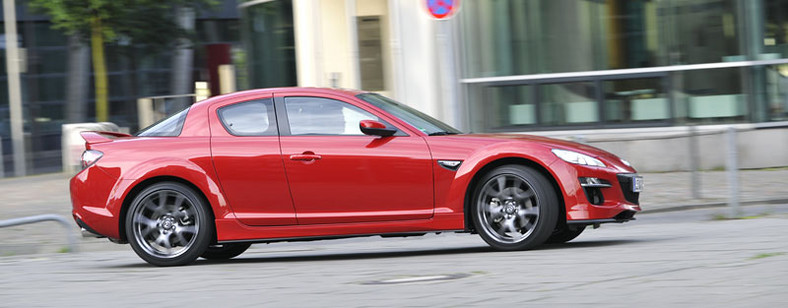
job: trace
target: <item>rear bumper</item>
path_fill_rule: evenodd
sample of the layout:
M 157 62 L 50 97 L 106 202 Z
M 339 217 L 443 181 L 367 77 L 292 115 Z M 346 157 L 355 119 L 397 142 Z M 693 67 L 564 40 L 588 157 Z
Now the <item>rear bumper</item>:
M 81 233 L 82 237 L 89 238 L 103 238 L 107 236 L 105 236 L 100 234 L 96 231 L 94 230 L 85 223 L 75 216 L 74 218 L 77 224 L 81 229 Z
M 109 196 L 117 182 L 117 180 L 95 166 L 92 166 L 82 171 L 72 178 L 70 182 L 70 191 L 72 206 L 72 216 L 79 227 L 87 230 L 89 234 L 94 234 L 102 237 L 119 238 L 119 222 L 116 213 L 110 210 L 109 204 L 115 201 Z

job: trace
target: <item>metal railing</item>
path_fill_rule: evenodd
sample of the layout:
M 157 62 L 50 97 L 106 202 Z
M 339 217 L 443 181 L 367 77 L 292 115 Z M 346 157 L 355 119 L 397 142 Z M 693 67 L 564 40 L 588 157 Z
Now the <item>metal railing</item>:
M 0 221 L 0 228 L 9 227 L 40 222 L 49 221 L 53 221 L 57 222 L 65 228 L 65 235 L 67 239 L 69 252 L 77 252 L 77 243 L 76 239 L 74 235 L 71 231 L 71 225 L 66 219 L 61 216 L 52 214 L 43 214 L 45 215 L 40 215 L 24 217 L 20 218 L 9 219 Z
M 742 216 L 741 206 L 741 187 L 739 181 L 740 165 L 739 167 L 738 133 L 753 131 L 765 128 L 783 128 L 787 123 L 778 123 L 780 124 L 766 125 L 732 125 L 725 127 L 701 129 L 693 125 L 687 127 L 687 131 L 678 131 L 666 135 L 630 137 L 590 138 L 586 135 L 578 134 L 570 136 L 572 141 L 589 144 L 600 142 L 628 142 L 650 140 L 658 140 L 688 138 L 688 148 L 691 194 L 694 199 L 703 199 L 701 179 L 699 174 L 701 170 L 700 157 L 701 157 L 698 137 L 716 135 L 723 137 L 725 154 L 724 161 L 724 168 L 729 189 L 727 198 L 728 218 L 738 218 Z

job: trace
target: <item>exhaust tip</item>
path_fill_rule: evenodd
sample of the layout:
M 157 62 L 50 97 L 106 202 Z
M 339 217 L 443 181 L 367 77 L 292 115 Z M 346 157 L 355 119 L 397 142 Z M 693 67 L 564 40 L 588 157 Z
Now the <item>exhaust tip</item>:
M 95 233 L 85 228 L 81 228 L 81 233 L 82 237 L 89 238 L 104 238 L 105 236 Z

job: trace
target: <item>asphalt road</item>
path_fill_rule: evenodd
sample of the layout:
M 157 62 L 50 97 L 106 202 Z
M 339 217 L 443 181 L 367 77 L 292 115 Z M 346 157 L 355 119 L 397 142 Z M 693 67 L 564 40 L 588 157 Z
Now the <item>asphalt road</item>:
M 784 306 L 788 298 L 788 205 L 767 205 L 745 207 L 748 220 L 714 220 L 723 209 L 685 211 L 673 213 L 641 215 L 640 220 L 620 225 L 606 225 L 599 229 L 587 231 L 573 242 L 520 252 L 493 252 L 476 235 L 458 234 L 429 235 L 422 237 L 386 239 L 376 237 L 300 243 L 258 244 L 236 259 L 225 262 L 208 262 L 201 260 L 190 266 L 171 268 L 158 268 L 147 265 L 129 250 L 55 254 L 20 255 L 0 258 L 0 307 L 60 307 L 65 306 L 114 307 L 225 307 L 248 306 L 285 307 L 445 307 L 530 305 L 535 306 L 575 306 L 579 304 L 598 304 L 608 306 L 663 306 L 670 305 L 740 307 Z

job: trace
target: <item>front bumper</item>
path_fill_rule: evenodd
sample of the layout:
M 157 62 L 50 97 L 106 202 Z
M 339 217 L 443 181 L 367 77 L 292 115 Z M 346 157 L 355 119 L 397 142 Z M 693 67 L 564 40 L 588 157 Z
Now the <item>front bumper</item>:
M 606 168 L 592 167 L 570 164 L 559 160 L 551 166 L 562 188 L 564 201 L 566 208 L 566 221 L 570 224 L 578 224 L 593 225 L 601 223 L 622 222 L 633 220 L 636 213 L 642 211 L 639 202 L 639 193 L 632 190 L 632 180 L 638 176 L 632 168 Z M 595 179 L 587 181 L 582 186 L 580 181 L 586 181 L 585 179 Z

